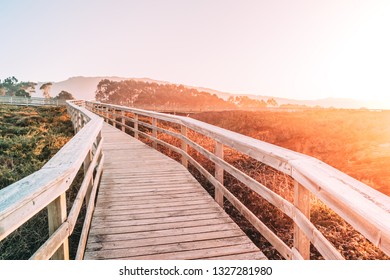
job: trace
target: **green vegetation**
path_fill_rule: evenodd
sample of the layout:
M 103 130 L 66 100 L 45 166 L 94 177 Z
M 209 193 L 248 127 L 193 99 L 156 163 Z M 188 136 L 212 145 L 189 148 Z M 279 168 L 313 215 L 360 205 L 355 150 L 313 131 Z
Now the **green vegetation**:
M 19 82 L 18 79 L 13 76 L 8 78 L 6 78 L 2 83 L 0 79 L 0 96 L 12 96 L 31 97 L 32 92 L 35 92 L 35 87 L 36 83 L 30 82 Z
M 72 94 L 66 91 L 62 90 L 55 98 L 55 99 L 66 100 L 71 100 L 75 99 Z
M 68 116 L 64 107 L 26 107 L 8 106 L 0 105 L 0 189 L 5 187 L 15 182 L 41 168 L 72 136 L 73 130 Z
M 133 107 L 155 110 L 190 111 L 198 111 L 225 110 L 242 108 L 249 109 L 260 109 L 269 106 L 277 107 L 277 102 L 271 98 L 266 101 L 262 100 L 255 100 L 245 96 L 241 96 L 231 97 L 226 101 L 220 98 L 215 94 L 211 94 L 204 91 L 199 91 L 195 89 L 186 87 L 182 85 L 168 84 L 161 84 L 130 80 L 116 82 L 106 79 L 101 81 L 98 85 L 96 93 L 96 100 L 107 103 L 122 105 Z
M 5 187 L 38 170 L 73 136 L 73 130 L 71 122 L 66 113 L 65 107 L 28 107 L 0 105 L 0 189 Z M 0 242 L 0 259 L 25 259 L 30 257 L 48 237 L 47 226 L 47 215 L 46 210 L 43 210 L 21 227 L 5 239 Z

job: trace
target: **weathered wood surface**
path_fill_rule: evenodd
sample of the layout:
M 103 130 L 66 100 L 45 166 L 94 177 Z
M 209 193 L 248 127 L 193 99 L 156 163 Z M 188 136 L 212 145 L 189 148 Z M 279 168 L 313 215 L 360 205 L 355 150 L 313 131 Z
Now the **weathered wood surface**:
M 231 219 L 218 205 L 182 165 L 158 152 L 124 133 L 105 124 L 103 128 L 105 163 L 95 210 L 88 239 L 84 259 L 208 259 L 212 258 L 221 259 L 266 259 L 263 254 Z

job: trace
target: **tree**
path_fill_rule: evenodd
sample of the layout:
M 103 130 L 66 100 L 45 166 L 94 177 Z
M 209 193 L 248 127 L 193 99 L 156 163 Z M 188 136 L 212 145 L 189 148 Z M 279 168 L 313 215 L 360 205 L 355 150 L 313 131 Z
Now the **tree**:
M 3 80 L 3 82 L 0 81 L 0 95 L 3 96 L 16 96 L 31 97 L 31 94 L 36 91 L 35 90 L 36 83 L 32 82 L 19 82 L 18 79 L 13 76 Z
M 267 100 L 267 105 L 274 107 L 277 107 L 278 105 L 278 104 L 274 98 L 271 98 Z
M 51 98 L 50 93 L 50 91 L 52 84 L 51 82 L 47 82 L 49 83 L 45 83 L 41 85 L 40 90 L 44 91 L 43 92 L 43 97 L 46 98 Z
M 66 91 L 62 90 L 55 98 L 57 99 L 64 100 L 71 100 L 75 99 L 72 94 Z

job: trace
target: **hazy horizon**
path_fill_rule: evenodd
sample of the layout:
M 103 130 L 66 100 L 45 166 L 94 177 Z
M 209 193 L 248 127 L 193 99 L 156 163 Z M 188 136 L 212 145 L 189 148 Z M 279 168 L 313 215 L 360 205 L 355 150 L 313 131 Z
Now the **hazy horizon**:
M 47 1 L 0 2 L 0 25 L 5 39 L 0 46 L 0 79 L 13 75 L 20 80 L 42 81 L 62 81 L 74 76 L 94 77 L 99 76 L 141 77 L 238 94 L 252 94 L 300 100 L 314 100 L 326 98 L 343 98 L 378 101 L 386 108 L 390 107 L 390 85 L 387 80 L 390 75 L 390 38 L 385 35 L 390 24 L 390 2 L 384 0 L 370 1 L 338 1 L 314 2 L 306 0 L 290 1 L 168 1 L 161 2 L 145 1 Z

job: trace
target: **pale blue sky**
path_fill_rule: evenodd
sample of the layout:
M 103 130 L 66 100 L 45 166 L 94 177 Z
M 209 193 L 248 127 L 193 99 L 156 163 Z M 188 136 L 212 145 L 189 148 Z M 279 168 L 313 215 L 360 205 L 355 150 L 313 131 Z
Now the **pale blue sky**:
M 0 79 L 13 75 L 22 80 L 41 81 L 60 81 L 72 76 L 114 75 L 128 77 L 144 77 L 238 93 L 249 93 L 301 99 L 314 99 L 326 97 L 345 97 L 379 99 L 384 95 L 390 96 L 390 0 L 349 1 L 345 0 L 295 0 L 245 1 L 212 0 L 124 1 L 117 0 L 103 1 L 44 1 L 0 0 Z M 382 97 L 390 104 L 389 97 Z

